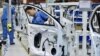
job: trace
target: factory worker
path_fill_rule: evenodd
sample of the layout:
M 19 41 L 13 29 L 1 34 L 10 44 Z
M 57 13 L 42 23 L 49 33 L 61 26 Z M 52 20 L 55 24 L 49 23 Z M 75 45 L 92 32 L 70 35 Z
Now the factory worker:
M 48 19 L 49 18 L 48 15 L 47 15 L 43 12 L 38 10 L 38 12 L 35 8 L 28 6 L 25 10 L 26 13 L 33 17 L 32 22 L 32 24 L 44 24 Z
M 8 4 L 9 6 L 9 0 L 5 0 L 5 2 L 3 8 L 3 12 L 1 20 L 2 22 L 2 26 L 3 34 L 2 32 L 3 36 L 3 42 L 2 40 L 3 44 L 6 44 L 6 41 L 8 37 L 7 35 L 9 35 L 10 43 L 10 45 L 14 45 L 15 44 L 14 41 L 14 33 L 13 20 L 14 20 L 13 16 L 15 13 L 15 9 L 13 5 L 11 5 L 11 24 L 7 25 L 9 24 L 7 23 L 9 18 L 8 17 L 9 12 L 8 14 L 9 7 Z M 15 4 L 15 1 L 14 3 L 15 0 L 11 2 L 13 4 Z

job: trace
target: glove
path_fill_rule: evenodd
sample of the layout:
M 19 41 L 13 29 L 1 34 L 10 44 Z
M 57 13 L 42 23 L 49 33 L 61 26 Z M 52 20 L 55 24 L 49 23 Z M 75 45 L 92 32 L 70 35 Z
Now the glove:
M 7 23 L 7 28 L 9 32 L 12 30 L 12 26 L 10 22 L 8 25 Z

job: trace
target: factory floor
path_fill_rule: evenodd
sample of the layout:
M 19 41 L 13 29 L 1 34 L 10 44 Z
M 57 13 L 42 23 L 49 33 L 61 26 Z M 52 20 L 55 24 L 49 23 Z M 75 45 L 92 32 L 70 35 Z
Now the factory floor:
M 27 52 L 23 47 L 17 38 L 16 40 L 15 38 L 15 45 L 8 45 L 8 47 L 5 53 L 6 54 L 1 56 L 29 56 Z M 4 47 L 6 46 L 3 46 L 2 50 L 2 54 L 4 54 Z

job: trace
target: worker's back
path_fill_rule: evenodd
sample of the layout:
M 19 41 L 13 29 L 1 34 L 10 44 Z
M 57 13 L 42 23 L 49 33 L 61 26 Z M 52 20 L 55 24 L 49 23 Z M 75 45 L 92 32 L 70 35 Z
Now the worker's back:
M 3 6 L 2 20 L 7 20 L 8 18 L 8 11 L 9 7 L 7 3 Z M 11 9 L 11 14 L 13 15 L 15 13 L 15 9 L 13 5 Z
M 38 11 L 38 13 L 37 11 L 32 21 L 33 24 L 44 24 L 44 22 L 48 20 L 48 15 L 47 15 L 43 12 L 42 11 Z

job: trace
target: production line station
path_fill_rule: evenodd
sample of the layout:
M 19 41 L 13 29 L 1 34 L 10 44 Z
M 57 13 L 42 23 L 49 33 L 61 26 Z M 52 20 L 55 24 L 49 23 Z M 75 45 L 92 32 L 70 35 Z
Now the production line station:
M 41 3 L 37 4 L 33 3 L 20 3 L 15 0 L 5 0 L 4 3 L 2 15 L 0 15 L 1 25 L 0 25 L 2 29 L 0 29 L 0 56 L 100 56 L 100 3 L 94 3 L 90 0 L 80 0 L 77 2 L 57 2 L 57 1 L 54 3 Z M 14 34 L 14 38 L 12 38 L 13 36 Z M 16 4 L 15 1 L 17 2 Z M 4 26 L 6 25 L 7 27 Z

